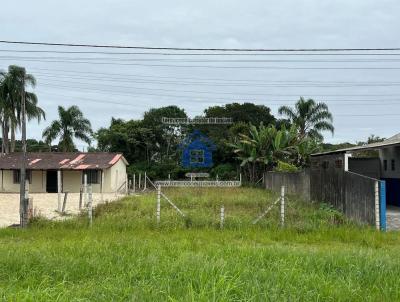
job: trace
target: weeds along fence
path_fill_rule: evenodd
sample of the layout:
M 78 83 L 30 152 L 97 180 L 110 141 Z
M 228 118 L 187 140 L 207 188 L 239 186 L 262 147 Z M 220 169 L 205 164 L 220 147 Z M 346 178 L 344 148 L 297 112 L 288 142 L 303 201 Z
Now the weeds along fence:
M 233 230 L 258 228 L 265 229 L 294 228 L 301 230 L 307 230 L 322 226 L 324 224 L 335 225 L 342 220 L 342 216 L 339 212 L 327 207 L 322 207 L 291 195 L 289 196 L 278 193 L 268 191 L 263 188 L 240 187 L 230 188 L 208 188 L 202 187 L 190 188 L 164 187 L 160 190 L 150 191 L 146 194 L 137 194 L 121 202 L 101 206 L 95 211 L 110 213 L 117 216 L 119 211 L 124 218 L 116 228 L 132 227 L 136 228 L 167 229 L 183 229 L 187 228 L 200 229 L 204 228 Z M 96 220 L 92 225 L 96 227 Z M 95 216 L 101 218 L 101 214 Z M 127 211 L 130 215 L 126 216 Z
M 310 169 L 306 169 L 298 172 L 265 172 L 264 178 L 265 188 L 274 192 L 280 192 L 282 186 L 285 186 L 287 194 L 296 195 L 300 196 L 306 200 L 310 200 Z
M 367 176 L 344 170 L 341 155 L 330 155 L 318 160 L 315 159 L 311 169 L 307 169 L 300 172 L 269 172 L 265 173 L 265 186 L 268 190 L 279 192 L 281 186 L 285 186 L 288 194 L 294 194 L 308 200 L 327 203 L 343 213 L 349 218 L 358 222 L 376 226 L 377 229 L 384 229 L 385 227 L 381 217 L 382 197 L 381 191 L 382 189 L 379 180 Z
M 348 171 L 346 171 L 345 162 L 345 155 L 342 153 L 332 153 L 313 157 L 311 163 L 311 172 L 310 185 L 311 199 L 317 201 L 329 203 L 342 212 L 348 217 L 358 222 L 373 225 L 378 229 L 385 229 L 384 220 L 380 215 L 386 211 L 383 207 L 385 203 L 385 198 L 382 194 L 384 190 L 382 186 L 382 182 L 377 179 L 367 176 Z
M 285 195 L 285 186 L 281 186 L 278 197 L 273 193 L 266 194 L 264 190 L 256 190 L 253 188 L 241 188 L 238 186 L 209 187 L 205 186 L 185 187 L 179 187 L 169 184 L 165 187 L 161 186 L 164 182 L 160 181 L 153 183 L 151 179 L 147 178 L 148 185 L 156 190 L 156 205 L 154 210 L 158 227 L 165 222 L 170 223 L 171 211 L 176 214 L 172 222 L 177 218 L 184 222 L 186 226 L 201 223 L 218 224 L 221 229 L 226 225 L 261 225 L 266 222 L 273 226 L 280 226 L 284 228 L 287 214 L 292 218 L 302 214 L 293 214 L 297 212 L 296 207 L 304 200 L 287 204 L 288 199 Z M 203 204 L 205 207 L 201 209 L 199 204 L 195 203 L 197 198 L 210 191 L 221 194 L 217 200 L 208 200 Z M 236 193 L 243 190 L 253 190 L 266 196 L 259 196 L 255 198 L 251 196 L 243 196 L 245 200 L 239 202 Z M 192 195 L 189 201 L 182 203 L 180 201 L 183 195 L 185 200 L 188 194 Z M 206 218 L 203 211 L 212 204 L 208 217 Z M 162 219 L 163 213 L 167 213 L 167 218 Z M 226 200 L 226 196 L 232 197 L 232 200 Z M 292 222 L 298 220 L 293 218 Z M 219 217 L 216 216 L 219 211 Z M 170 192 L 173 196 L 171 199 Z M 177 196 L 177 192 L 181 193 Z
M 155 226 L 160 227 L 177 225 L 198 227 L 207 226 L 213 226 L 217 228 L 230 228 L 256 226 L 272 228 L 286 226 L 296 226 L 303 227 L 316 223 L 312 217 L 320 211 L 319 206 L 308 202 L 303 196 L 299 196 L 296 191 L 299 186 L 286 181 L 285 184 L 293 184 L 289 186 L 278 185 L 283 183 L 282 178 L 274 182 L 274 190 L 267 191 L 263 188 L 231 186 L 231 187 L 206 186 L 180 187 L 183 181 L 163 181 L 153 182 L 148 176 L 143 174 L 132 177 L 131 192 L 149 192 L 136 198 L 147 200 L 145 207 Z M 338 212 L 328 210 L 327 216 L 331 217 L 327 220 L 334 222 L 342 219 L 337 219 Z M 304 221 L 306 215 L 310 220 Z M 243 192 L 250 193 L 246 197 Z M 296 179 L 294 177 L 285 179 Z M 288 199 L 286 193 L 290 195 Z M 265 180 L 268 181 L 268 175 Z
M 311 194 L 312 199 L 326 202 L 331 204 L 336 208 L 344 213 L 348 217 L 356 221 L 372 225 L 376 225 L 379 214 L 379 207 L 376 208 L 377 197 L 376 186 L 378 180 L 376 179 L 354 173 L 353 172 L 343 171 L 343 173 L 324 173 L 321 175 L 315 175 L 312 177 Z

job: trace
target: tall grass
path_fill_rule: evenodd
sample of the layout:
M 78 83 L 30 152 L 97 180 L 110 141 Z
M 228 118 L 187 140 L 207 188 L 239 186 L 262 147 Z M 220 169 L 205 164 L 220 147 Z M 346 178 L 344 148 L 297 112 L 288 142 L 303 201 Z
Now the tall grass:
M 296 301 L 400 301 L 399 281 L 400 269 L 400 239 L 397 233 L 379 233 L 371 228 L 354 224 L 347 221 L 336 211 L 325 205 L 309 204 L 289 195 L 285 228 L 279 227 L 279 209 L 275 207 L 258 225 L 252 225 L 251 221 L 279 196 L 260 189 L 241 188 L 231 189 L 202 189 L 177 189 L 165 190 L 166 195 L 187 215 L 185 220 L 164 201 L 161 205 L 161 224 L 157 227 L 155 213 L 156 197 L 154 193 L 124 199 L 118 202 L 100 206 L 96 209 L 93 226 L 89 229 L 85 215 L 63 222 L 37 220 L 26 230 L 4 229 L 0 231 L 0 296 L 3 300 L 58 301 L 273 301 L 279 300 Z M 219 210 L 223 203 L 226 211 L 226 222 L 223 230 L 219 229 Z

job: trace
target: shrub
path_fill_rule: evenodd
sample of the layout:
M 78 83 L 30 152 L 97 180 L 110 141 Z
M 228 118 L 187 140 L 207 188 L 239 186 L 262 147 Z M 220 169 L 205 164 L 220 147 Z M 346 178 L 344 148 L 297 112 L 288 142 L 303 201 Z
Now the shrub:
M 235 178 L 236 176 L 237 178 L 237 171 L 235 166 L 231 164 L 227 163 L 225 164 L 220 164 L 214 167 L 211 171 L 211 175 L 212 177 L 216 177 L 218 174 L 219 179 L 224 180 L 230 180 Z
M 275 171 L 280 172 L 298 172 L 299 170 L 299 168 L 292 164 L 280 161 L 278 161 L 278 163 L 275 169 Z

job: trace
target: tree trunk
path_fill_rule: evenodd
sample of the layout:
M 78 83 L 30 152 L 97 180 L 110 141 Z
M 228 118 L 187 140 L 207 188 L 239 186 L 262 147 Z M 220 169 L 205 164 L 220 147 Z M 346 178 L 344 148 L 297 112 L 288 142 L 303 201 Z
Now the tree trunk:
M 7 154 L 9 153 L 9 141 L 8 137 L 9 129 L 8 125 L 6 121 L 3 121 L 3 125 L 2 129 L 3 139 L 4 153 Z
M 10 130 L 11 134 L 10 149 L 11 154 L 13 152 L 15 152 L 15 125 L 12 121 Z
M 1 124 L 1 138 L 2 142 L 1 151 L 1 155 L 5 154 L 4 153 L 4 124 L 2 119 Z
M 20 225 L 22 228 L 27 227 L 28 221 L 28 200 L 25 195 L 26 177 L 26 160 L 27 156 L 26 151 L 26 120 L 25 87 L 25 78 L 23 78 L 22 93 L 21 92 L 22 98 L 21 96 L 22 102 L 21 110 L 22 118 L 21 132 L 22 150 L 22 155 L 20 175 Z

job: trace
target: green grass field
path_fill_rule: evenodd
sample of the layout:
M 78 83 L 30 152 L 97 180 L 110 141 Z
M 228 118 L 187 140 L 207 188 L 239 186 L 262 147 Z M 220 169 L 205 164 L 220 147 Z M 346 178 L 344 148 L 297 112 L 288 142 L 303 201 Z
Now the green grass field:
M 279 212 L 277 207 L 256 226 L 250 222 L 278 197 L 262 189 L 239 188 L 234 189 L 172 189 L 164 192 L 187 214 L 188 219 L 182 219 L 166 202 L 162 203 L 160 227 L 155 224 L 156 197 L 154 193 L 126 198 L 121 201 L 99 207 L 96 211 L 92 228 L 88 227 L 86 215 L 63 222 L 34 221 L 28 230 L 0 229 L 0 298 L 6 301 L 281 301 L 400 301 L 400 238 L 398 233 L 380 233 L 368 227 L 363 227 L 347 222 L 340 214 L 326 206 L 306 203 L 289 196 L 285 229 L 279 227 Z M 225 205 L 226 221 L 223 231 L 219 229 L 219 214 L 221 203 Z

